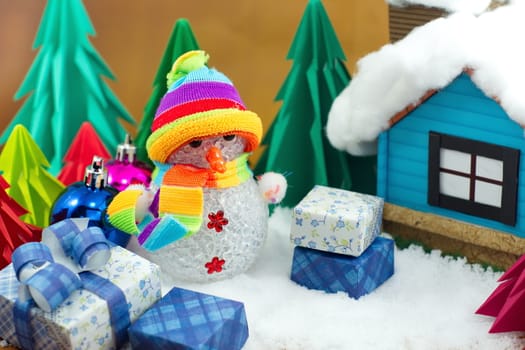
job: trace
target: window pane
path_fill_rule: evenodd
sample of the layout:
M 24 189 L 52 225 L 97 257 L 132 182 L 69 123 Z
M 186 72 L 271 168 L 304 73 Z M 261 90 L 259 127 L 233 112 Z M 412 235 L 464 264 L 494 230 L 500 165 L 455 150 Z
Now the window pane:
M 470 179 L 466 177 L 459 176 L 441 172 L 440 175 L 440 193 L 446 195 L 467 200 L 469 200 L 470 186 Z
M 430 131 L 428 141 L 428 186 L 427 201 L 429 205 L 447 209 L 500 222 L 506 225 L 516 225 L 517 213 L 520 150 L 500 145 Z
M 474 200 L 479 203 L 488 205 L 500 208 L 501 207 L 502 191 L 502 186 L 488 183 L 481 181 L 476 181 L 475 196 Z
M 503 181 L 503 161 L 485 157 L 481 156 L 476 156 L 476 175 L 479 176 L 492 179 L 494 180 Z
M 443 168 L 458 171 L 469 174 L 471 173 L 471 156 L 470 154 L 454 150 L 444 148 L 440 148 L 440 167 Z

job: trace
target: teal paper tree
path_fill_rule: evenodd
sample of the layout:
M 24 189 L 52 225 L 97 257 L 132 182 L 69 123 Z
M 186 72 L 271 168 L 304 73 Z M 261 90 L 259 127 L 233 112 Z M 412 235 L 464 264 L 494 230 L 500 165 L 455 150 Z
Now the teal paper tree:
M 283 104 L 263 140 L 265 149 L 255 168 L 255 175 L 270 171 L 274 171 L 287 174 L 288 189 L 282 205 L 292 207 L 296 205 L 315 184 L 323 185 L 367 193 L 375 193 L 375 157 L 359 158 L 351 157 L 345 153 L 337 150 L 329 143 L 324 131 L 329 110 L 334 99 L 350 83 L 350 76 L 344 65 L 346 58 L 323 6 L 319 0 L 310 0 L 307 6 L 287 56 L 294 61 L 291 70 L 276 97 Z
M 64 156 L 72 140 L 84 121 L 89 121 L 95 128 L 108 149 L 115 149 L 126 133 L 122 125 L 118 122 L 119 118 L 133 124 L 134 121 L 106 84 L 103 77 L 114 79 L 112 74 L 90 42 L 88 36 L 96 34 L 81 0 L 49 0 L 46 7 L 33 45 L 33 49 L 40 48 L 37 56 L 24 80 L 15 95 L 16 100 L 28 95 L 24 103 L 0 138 L 0 143 L 4 144 L 16 124 L 25 125 L 34 140 L 40 147 L 50 162 L 50 172 L 55 175 L 61 170 Z
M 136 137 L 134 141 L 137 148 L 137 159 L 151 164 L 146 151 L 146 143 L 147 139 L 151 133 L 151 126 L 161 98 L 163 97 L 167 90 L 166 76 L 171 69 L 173 63 L 179 56 L 188 51 L 200 49 L 187 19 L 181 18 L 175 24 L 153 82 L 153 91 L 149 99 L 145 108 L 143 117 L 139 125 Z
M 0 155 L 0 169 L 3 173 L 3 177 L 11 186 L 5 191 L 18 203 L 29 212 L 21 217 L 23 221 L 41 228 L 48 226 L 49 220 L 50 210 L 56 199 L 63 190 L 65 186 L 46 170 L 50 166 L 44 154 L 32 138 L 27 129 L 22 125 L 18 123 L 13 129 Z

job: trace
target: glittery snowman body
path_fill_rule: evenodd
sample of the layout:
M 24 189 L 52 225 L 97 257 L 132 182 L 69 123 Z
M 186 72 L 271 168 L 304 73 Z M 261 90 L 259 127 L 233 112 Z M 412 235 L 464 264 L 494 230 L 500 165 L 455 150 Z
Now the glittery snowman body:
M 156 251 L 147 251 L 134 240 L 127 247 L 160 266 L 164 273 L 175 279 L 199 282 L 208 282 L 232 277 L 246 271 L 255 261 L 266 239 L 268 222 L 268 205 L 261 194 L 258 184 L 252 176 L 245 181 L 235 186 L 223 188 L 203 188 L 203 206 L 202 223 L 200 229 L 191 235 L 178 240 Z M 242 137 L 227 135 L 190 142 L 176 151 L 168 160 L 174 164 L 190 164 L 202 169 L 215 166 L 209 156 L 211 147 L 219 150 L 221 160 L 227 163 L 242 155 L 246 142 Z
M 268 222 L 268 207 L 260 193 L 257 183 L 252 178 L 237 186 L 223 189 L 204 189 L 204 199 L 203 222 L 200 230 L 192 235 L 153 252 L 148 251 L 138 245 L 135 238 L 130 244 L 129 248 L 149 260 L 159 265 L 165 274 L 176 280 L 186 280 L 198 282 L 208 282 L 228 278 L 242 273 L 252 266 L 257 258 L 266 238 Z M 216 214 L 222 211 L 222 221 Z M 215 216 L 216 220 L 211 220 L 210 216 Z
M 268 226 L 268 204 L 278 204 L 286 193 L 287 183 L 282 175 L 270 172 L 258 176 L 256 180 L 248 166 L 248 156 L 259 146 L 263 133 L 261 120 L 257 114 L 247 109 L 234 85 L 228 77 L 207 65 L 209 55 L 201 50 L 193 50 L 178 56 L 167 76 L 167 91 L 160 100 L 146 145 L 148 155 L 157 167 L 157 174 L 151 187 L 131 186 L 117 195 L 108 206 L 108 221 L 122 231 L 136 235 L 127 247 L 158 264 L 166 275 L 177 281 L 210 282 L 235 276 L 249 269 L 256 261 L 266 238 Z

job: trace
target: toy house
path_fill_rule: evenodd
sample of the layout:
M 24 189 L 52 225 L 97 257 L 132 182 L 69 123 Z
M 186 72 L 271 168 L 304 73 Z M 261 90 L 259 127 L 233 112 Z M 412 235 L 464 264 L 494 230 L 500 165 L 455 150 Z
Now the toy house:
M 393 4 L 389 4 L 388 8 L 389 28 L 389 36 L 391 42 L 396 42 L 404 37 L 414 28 L 425 24 L 430 21 L 443 16 L 447 13 L 441 9 L 419 5 L 403 6 L 397 6 Z
M 473 262 L 481 262 L 504 268 L 512 264 L 525 250 L 525 135 L 525 103 L 521 93 L 525 70 L 521 67 L 525 54 L 512 40 L 514 33 L 525 29 L 519 17 L 524 15 L 524 7 L 509 5 L 478 16 L 463 13 L 436 20 L 416 29 L 398 43 L 388 45 L 358 62 L 358 71 L 351 83 L 336 99 L 331 109 L 327 126 L 328 137 L 334 146 L 354 154 L 369 154 L 377 152 L 377 195 L 385 199 L 383 230 L 398 237 L 421 242 L 425 245 L 449 253 L 463 255 Z
M 470 10 L 476 12 L 484 9 L 488 2 L 484 0 L 474 1 L 464 1 L 460 0 L 448 1 L 436 0 L 438 1 L 426 0 L 388 0 L 389 33 L 391 42 L 395 42 L 403 38 L 413 29 L 440 17 L 443 17 L 459 8 L 464 8 L 468 6 Z M 489 3 L 489 8 L 494 8 L 503 4 L 507 0 L 494 0 Z

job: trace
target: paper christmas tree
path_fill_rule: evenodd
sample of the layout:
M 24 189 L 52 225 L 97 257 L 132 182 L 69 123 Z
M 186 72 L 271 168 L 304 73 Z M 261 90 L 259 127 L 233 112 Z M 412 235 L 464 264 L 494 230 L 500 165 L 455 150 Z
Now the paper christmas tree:
M 83 180 L 87 166 L 91 164 L 94 156 L 102 158 L 105 162 L 111 158 L 111 156 L 91 124 L 88 122 L 84 122 L 81 126 L 69 149 L 64 158 L 65 164 L 57 178 L 66 186 L 76 182 Z
M 27 213 L 27 211 L 5 192 L 10 187 L 2 175 L 0 175 L 0 270 L 8 265 L 11 261 L 12 252 L 19 246 L 25 243 L 33 241 L 40 241 L 41 237 L 41 229 L 35 226 L 23 222 L 19 217 Z
M 161 99 L 167 91 L 166 76 L 171 69 L 174 62 L 179 56 L 188 51 L 193 50 L 199 50 L 198 44 L 187 19 L 182 18 L 178 20 L 177 19 L 158 69 L 153 84 L 153 91 L 146 105 L 143 117 L 139 125 L 136 137 L 134 141 L 137 148 L 137 159 L 147 163 L 151 163 L 148 157 L 146 149 L 146 143 L 147 139 L 151 133 L 151 126 L 158 106 Z
M 494 322 L 488 333 L 510 332 L 517 331 L 525 331 L 525 320 L 523 316 L 525 312 L 525 254 L 501 276 L 499 280 L 500 284 L 480 307 L 475 313 L 495 317 Z
M 49 167 L 49 163 L 42 151 L 37 145 L 25 127 L 19 124 L 14 127 L 0 155 L 0 168 L 6 181 L 11 185 L 6 192 L 23 207 L 29 212 L 21 217 L 22 221 L 42 228 L 48 226 L 50 210 L 55 200 L 64 188 L 62 184 L 45 169 Z
M 329 110 L 334 99 L 350 81 L 350 76 L 343 63 L 346 59 L 335 33 L 323 6 L 319 0 L 310 0 L 307 6 L 286 59 L 294 60 L 291 70 L 277 95 L 275 100 L 282 100 L 282 105 L 275 119 L 263 140 L 263 145 L 267 146 L 255 169 L 255 174 L 273 171 L 290 174 L 287 178 L 289 186 L 282 204 L 289 207 L 295 206 L 314 185 L 323 185 L 367 193 L 375 194 L 375 175 L 373 171 L 376 157 L 354 158 L 332 147 L 325 135 L 324 130 Z
M 103 77 L 114 79 L 112 74 L 90 42 L 88 36 L 96 34 L 81 0 L 48 0 L 33 46 L 40 49 L 37 56 L 24 80 L 15 95 L 15 100 L 28 96 L 21 108 L 0 138 L 0 143 L 4 143 L 16 124 L 22 124 L 27 128 L 50 162 L 50 172 L 56 175 L 62 167 L 62 160 L 73 138 L 83 121 L 90 121 L 101 136 L 104 143 L 109 149 L 114 149 L 127 133 L 118 121 L 119 118 L 133 124 L 134 121 L 106 84 Z

